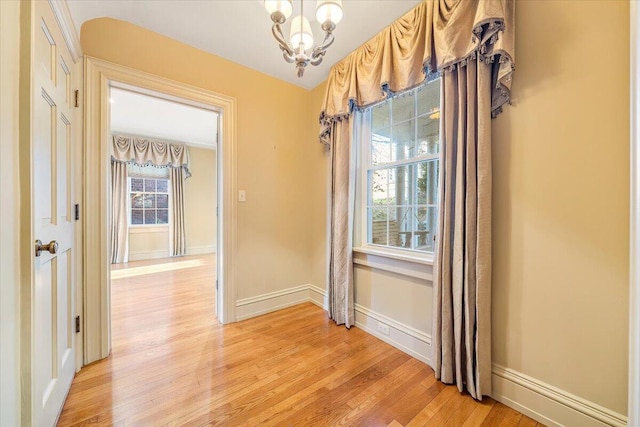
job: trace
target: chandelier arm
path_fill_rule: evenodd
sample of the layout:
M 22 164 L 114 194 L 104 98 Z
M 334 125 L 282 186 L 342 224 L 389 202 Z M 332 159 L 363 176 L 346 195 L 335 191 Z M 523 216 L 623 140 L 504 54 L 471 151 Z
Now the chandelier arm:
M 295 59 L 293 58 L 295 57 L 290 56 L 286 50 L 281 48 L 283 53 L 283 57 L 286 62 L 289 63 L 293 63 Z
M 290 45 L 286 41 L 282 33 L 281 28 L 279 23 L 274 23 L 272 27 L 272 33 L 274 37 L 277 41 L 284 55 L 287 62 L 292 62 L 287 59 L 287 56 L 291 58 L 291 60 L 295 56 L 293 50 Z
M 332 45 L 335 39 L 332 32 L 327 32 L 323 41 L 322 44 L 314 48 L 311 57 L 312 61 L 319 57 L 321 58 L 325 54 L 327 49 Z

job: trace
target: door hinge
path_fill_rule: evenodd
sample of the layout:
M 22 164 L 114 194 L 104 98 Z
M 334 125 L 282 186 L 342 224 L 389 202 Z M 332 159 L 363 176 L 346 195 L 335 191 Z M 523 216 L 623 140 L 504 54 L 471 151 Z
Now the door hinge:
M 75 331 L 76 333 L 80 333 L 80 317 L 78 314 L 75 319 Z
M 75 208 L 75 214 L 74 216 L 76 221 L 78 221 L 80 218 L 80 211 L 79 204 L 75 204 L 74 206 Z
M 78 108 L 79 106 L 79 90 L 75 90 L 75 107 Z

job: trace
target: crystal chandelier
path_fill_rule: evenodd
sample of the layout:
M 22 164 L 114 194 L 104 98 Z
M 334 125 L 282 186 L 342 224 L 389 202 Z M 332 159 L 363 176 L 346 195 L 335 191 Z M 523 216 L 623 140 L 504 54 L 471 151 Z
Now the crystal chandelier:
M 304 8 L 304 0 L 301 0 L 301 14 L 292 18 L 290 34 L 290 42 L 285 41 L 281 27 L 291 15 L 293 11 L 293 5 L 291 0 L 265 0 L 264 4 L 273 21 L 272 32 L 282 50 L 284 59 L 289 63 L 295 63 L 298 71 L 298 77 L 302 77 L 306 66 L 310 64 L 316 66 L 321 63 L 328 47 L 334 42 L 333 32 L 343 16 L 342 4 L 341 0 L 318 0 L 316 8 L 316 18 L 325 34 L 324 40 L 321 45 L 313 47 L 313 36 L 309 22 L 303 14 Z

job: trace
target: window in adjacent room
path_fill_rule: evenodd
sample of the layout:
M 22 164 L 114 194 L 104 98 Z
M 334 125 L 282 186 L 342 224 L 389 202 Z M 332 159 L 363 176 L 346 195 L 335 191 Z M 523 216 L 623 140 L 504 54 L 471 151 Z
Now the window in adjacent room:
M 379 249 L 401 249 L 425 254 L 434 252 L 434 236 L 437 229 L 439 153 L 440 147 L 440 80 L 438 79 L 365 110 L 360 136 L 360 158 L 359 195 L 361 218 L 361 232 L 360 241 L 363 246 L 373 246 Z
M 135 171 L 129 179 L 129 190 L 130 208 L 129 217 L 130 225 L 134 226 L 143 225 L 164 225 L 169 223 L 169 180 L 162 175 L 167 175 L 167 170 L 163 168 L 155 168 L 152 166 L 143 166 L 145 167 L 132 166 L 131 169 Z M 153 169 L 156 169 L 155 174 Z

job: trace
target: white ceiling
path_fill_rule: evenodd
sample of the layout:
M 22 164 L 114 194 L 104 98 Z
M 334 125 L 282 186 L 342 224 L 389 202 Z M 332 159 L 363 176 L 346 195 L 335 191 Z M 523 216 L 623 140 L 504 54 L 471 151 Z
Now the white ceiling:
M 110 115 L 112 132 L 155 138 L 165 141 L 170 141 L 184 143 L 188 145 L 215 149 L 218 126 L 218 113 L 213 111 L 115 87 L 110 88 Z
M 88 20 L 100 17 L 110 17 L 127 21 L 243 65 L 308 89 L 314 88 L 327 78 L 330 67 L 420 2 L 422 0 L 343 0 L 344 17 L 334 32 L 336 41 L 329 49 L 322 64 L 316 67 L 308 66 L 302 79 L 297 77 L 294 64 L 285 63 L 275 40 L 271 34 L 271 20 L 263 5 L 263 0 L 138 0 L 134 1 L 114 0 L 66 0 L 79 35 L 82 24 Z M 304 16 L 310 19 L 316 45 L 321 42 L 323 33 L 315 19 L 315 0 L 304 0 Z M 300 9 L 300 0 L 294 0 L 294 17 Z M 290 17 L 283 31 L 288 40 Z

